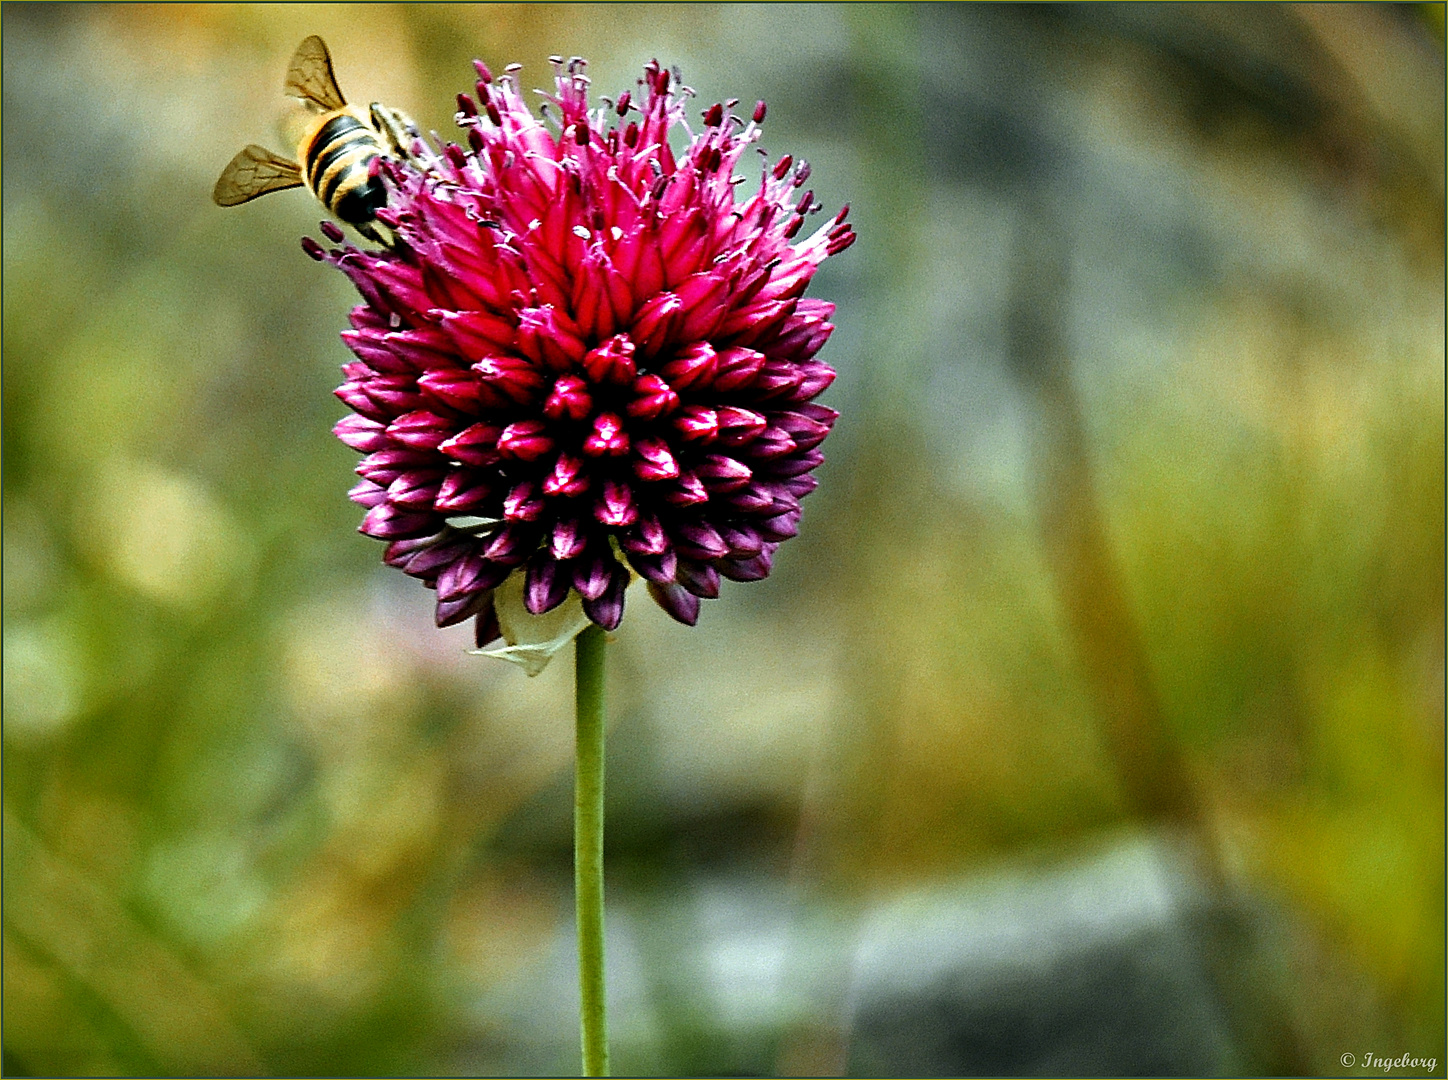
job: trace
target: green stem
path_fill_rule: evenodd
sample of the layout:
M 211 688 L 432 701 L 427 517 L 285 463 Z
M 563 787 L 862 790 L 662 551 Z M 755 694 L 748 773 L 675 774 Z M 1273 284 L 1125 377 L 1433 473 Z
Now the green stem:
M 592 623 L 576 638 L 575 874 L 575 884 L 580 994 L 580 1021 L 583 1076 L 602 1077 L 609 1075 L 604 963 L 603 827 L 604 823 L 604 710 L 605 633 Z

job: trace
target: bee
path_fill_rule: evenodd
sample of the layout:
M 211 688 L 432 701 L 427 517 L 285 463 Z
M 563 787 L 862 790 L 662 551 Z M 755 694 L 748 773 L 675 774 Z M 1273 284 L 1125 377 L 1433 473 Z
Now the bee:
M 292 57 L 282 89 L 299 103 L 289 120 L 288 133 L 296 145 L 296 160 L 288 159 L 252 143 L 237 154 L 220 174 L 213 191 L 213 201 L 220 206 L 238 205 L 274 191 L 305 185 L 327 210 L 365 236 L 385 246 L 395 246 L 395 235 L 374 216 L 387 202 L 386 188 L 373 166 L 378 157 L 412 160 L 411 146 L 418 129 L 404 113 L 374 102 L 365 110 L 347 104 L 336 83 L 331 57 L 323 40 L 314 34 L 302 41 Z

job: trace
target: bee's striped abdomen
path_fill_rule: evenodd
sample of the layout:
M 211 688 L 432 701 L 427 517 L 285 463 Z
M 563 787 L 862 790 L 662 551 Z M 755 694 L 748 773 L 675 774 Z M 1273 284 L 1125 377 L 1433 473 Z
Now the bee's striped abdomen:
M 304 164 L 308 185 L 319 200 L 344 222 L 357 225 L 373 220 L 376 210 L 386 205 L 386 190 L 380 178 L 368 174 L 371 164 L 383 151 L 373 130 L 349 114 L 343 113 L 333 117 L 324 124 L 308 147 Z

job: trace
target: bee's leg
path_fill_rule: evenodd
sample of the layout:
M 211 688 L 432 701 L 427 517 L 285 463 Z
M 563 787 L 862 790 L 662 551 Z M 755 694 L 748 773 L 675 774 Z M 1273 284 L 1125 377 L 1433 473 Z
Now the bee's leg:
M 401 111 L 373 102 L 370 106 L 370 114 L 375 130 L 386 139 L 391 156 L 411 162 L 414 158 L 412 147 L 419 134 L 416 125 Z
M 377 244 L 394 252 L 400 252 L 406 250 L 406 244 L 394 230 L 380 222 L 372 220 L 352 225 L 357 232 Z
M 386 230 L 384 226 L 374 221 L 360 222 L 353 225 L 358 233 L 378 244 L 391 247 L 391 239 L 390 230 Z

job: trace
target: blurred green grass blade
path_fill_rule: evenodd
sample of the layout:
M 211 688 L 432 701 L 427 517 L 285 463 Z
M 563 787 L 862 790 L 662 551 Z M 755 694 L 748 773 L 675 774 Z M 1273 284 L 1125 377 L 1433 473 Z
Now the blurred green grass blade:
M 5 920 L 34 948 L 45 953 L 120 1018 L 159 1065 L 173 1075 L 256 1075 L 265 1071 L 259 1059 L 234 1028 L 214 992 L 169 949 L 128 915 L 119 903 L 72 866 L 49 851 L 40 839 L 7 810 L 4 815 L 4 872 Z

